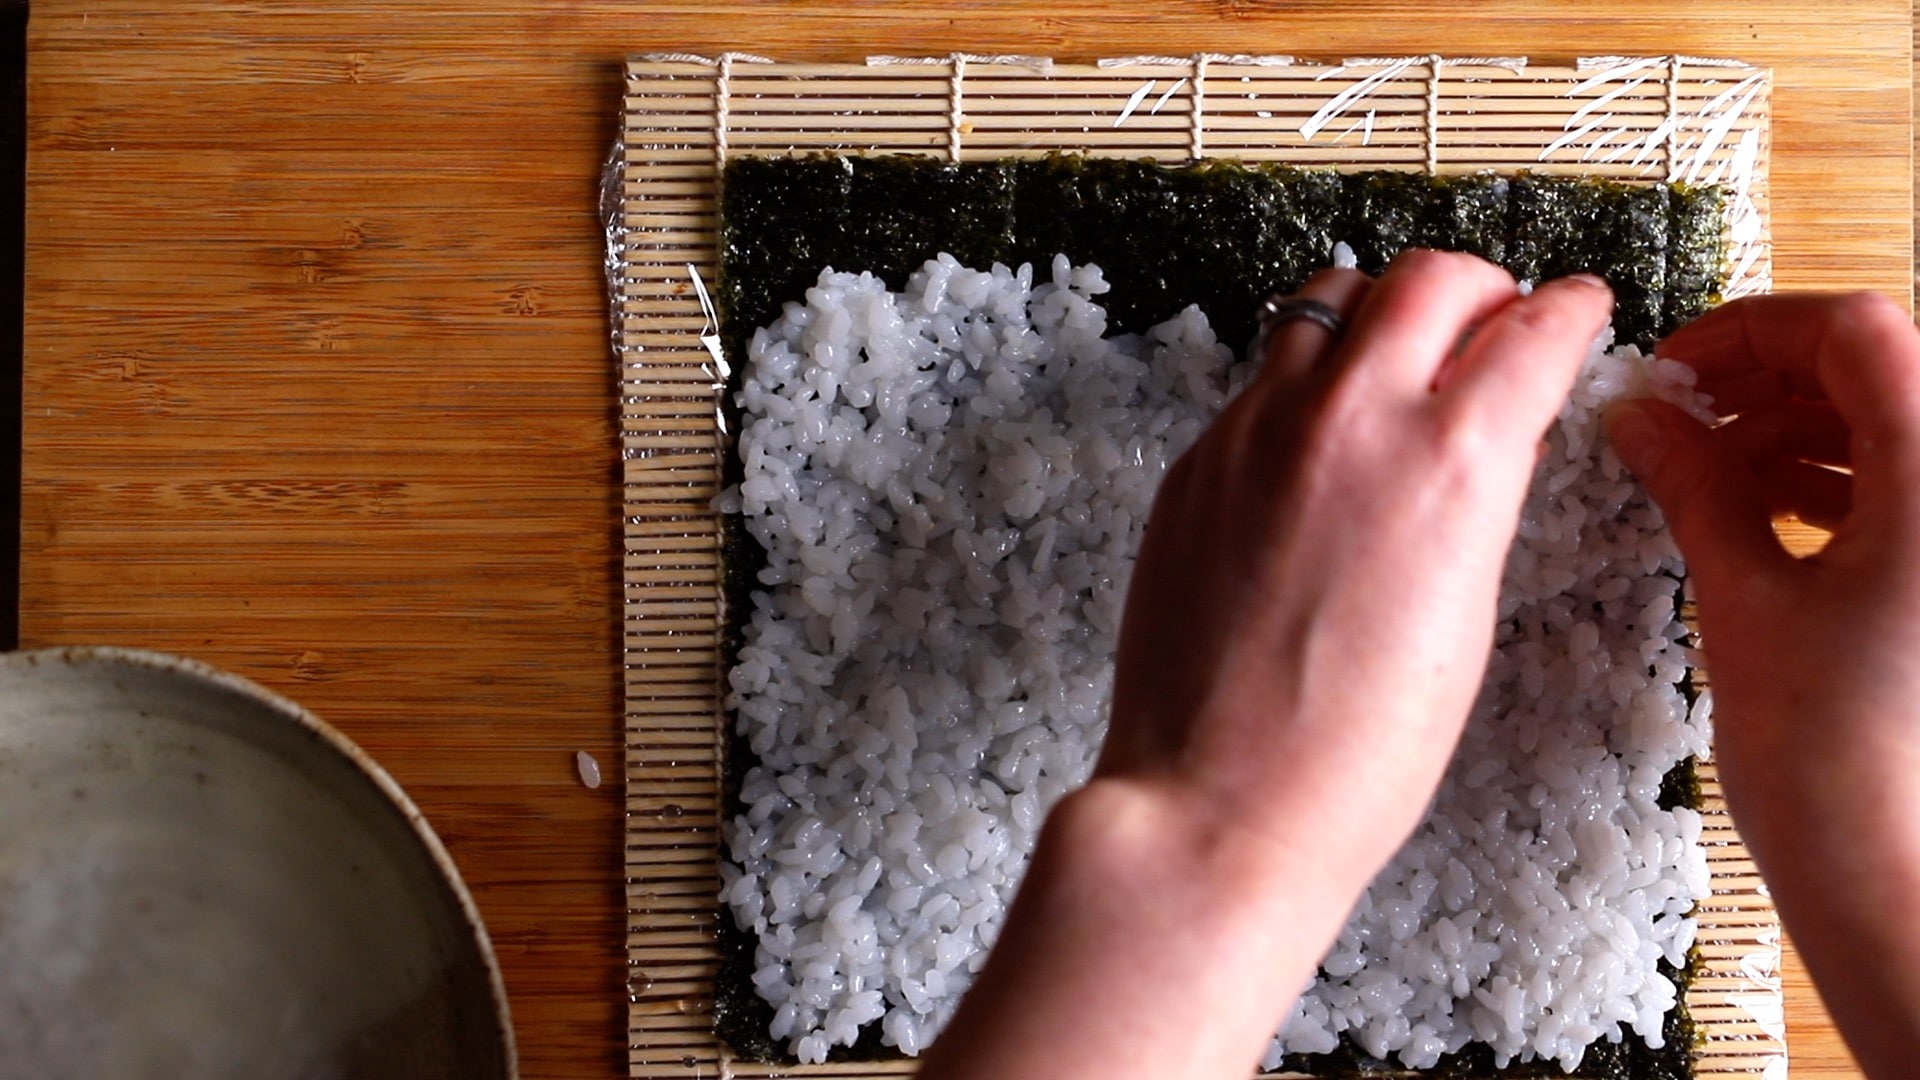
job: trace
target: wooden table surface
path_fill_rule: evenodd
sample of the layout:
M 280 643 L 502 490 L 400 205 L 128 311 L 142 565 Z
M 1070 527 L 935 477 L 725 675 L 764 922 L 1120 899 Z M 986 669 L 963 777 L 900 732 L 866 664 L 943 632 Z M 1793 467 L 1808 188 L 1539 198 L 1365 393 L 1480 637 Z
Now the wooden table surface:
M 614 391 L 594 190 L 615 126 L 624 53 L 742 49 L 797 58 L 1012 51 L 1078 58 L 1145 52 L 1291 52 L 1305 55 L 1496 54 L 1562 59 L 1589 53 L 1727 55 L 1776 68 L 1773 180 L 1777 283 L 1783 287 L 1870 286 L 1908 296 L 1910 275 L 1910 0 L 1820 4 L 1611 0 L 1555 10 L 1542 0 L 1425 4 L 1262 5 L 1242 0 L 872 3 L 501 2 L 159 4 L 106 0 L 40 0 L 30 25 L 21 644 L 107 643 L 180 651 L 239 672 L 308 704 L 378 758 L 427 812 L 478 898 L 506 972 L 525 1076 L 619 1076 L 624 1058 L 620 784 L 582 788 L 571 757 L 584 748 L 617 772 L 621 714 Z M 1796 1077 L 1855 1074 L 1797 963 L 1788 965 L 1788 1016 Z

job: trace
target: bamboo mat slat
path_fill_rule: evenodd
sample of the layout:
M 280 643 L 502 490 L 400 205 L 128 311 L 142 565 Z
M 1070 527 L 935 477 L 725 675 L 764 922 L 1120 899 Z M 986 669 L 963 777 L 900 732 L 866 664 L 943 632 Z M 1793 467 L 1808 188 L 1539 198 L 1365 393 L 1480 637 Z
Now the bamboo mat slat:
M 1730 188 L 1730 296 L 1768 288 L 1773 264 L 1768 228 L 1769 73 L 1733 62 L 1680 56 L 1595 58 L 1560 67 L 1500 58 L 1388 57 L 1313 64 L 1280 57 L 1142 57 L 1072 65 L 1025 57 L 878 58 L 863 63 L 801 64 L 730 55 L 637 57 L 628 63 L 620 175 L 619 370 L 624 479 L 629 1070 L 634 1078 L 806 1076 L 857 1079 L 911 1074 L 911 1063 L 763 1067 L 735 1061 L 711 1033 L 718 883 L 722 587 L 718 525 L 707 506 L 718 490 L 722 435 L 715 412 L 723 362 L 699 338 L 710 333 L 691 274 L 715 281 L 716 170 L 729 156 L 810 152 L 917 153 L 963 162 L 1067 151 L 1177 163 L 1212 156 L 1332 167 L 1420 170 L 1441 174 L 1524 170 L 1642 182 L 1718 183 Z M 1785 1058 L 1778 921 L 1728 815 L 1711 763 L 1702 765 L 1704 838 L 1715 893 L 1698 911 L 1700 970 L 1687 999 L 1701 1031 L 1695 1074 L 1705 1080 L 1756 1076 Z

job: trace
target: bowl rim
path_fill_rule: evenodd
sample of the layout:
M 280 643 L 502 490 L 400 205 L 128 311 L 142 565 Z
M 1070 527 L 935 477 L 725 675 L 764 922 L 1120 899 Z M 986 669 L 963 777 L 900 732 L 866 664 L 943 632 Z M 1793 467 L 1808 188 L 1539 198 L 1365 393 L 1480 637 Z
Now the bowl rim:
M 431 860 L 442 883 L 448 887 L 486 970 L 495 1026 L 501 1039 L 507 1080 L 519 1077 L 517 1047 L 503 975 L 483 918 L 452 857 L 425 816 L 393 777 L 355 742 L 302 705 L 250 679 L 185 656 L 149 649 L 104 645 L 70 645 L 18 650 L 0 654 L 0 665 L 14 669 L 36 669 L 50 662 L 77 668 L 84 665 L 138 668 L 195 681 L 244 697 L 300 727 L 354 766 L 401 816 Z

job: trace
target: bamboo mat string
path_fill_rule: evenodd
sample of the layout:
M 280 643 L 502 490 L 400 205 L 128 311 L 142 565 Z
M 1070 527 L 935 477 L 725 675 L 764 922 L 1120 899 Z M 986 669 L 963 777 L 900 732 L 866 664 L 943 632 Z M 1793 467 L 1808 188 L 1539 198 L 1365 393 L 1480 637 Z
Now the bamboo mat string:
M 734 54 L 724 52 L 719 59 L 715 88 L 714 117 L 714 132 L 716 179 L 723 173 L 727 154 L 727 136 L 729 121 L 730 84 Z
M 1208 56 L 1204 54 L 1195 54 L 1192 63 L 1192 106 L 1190 112 L 1190 133 L 1189 154 L 1193 161 L 1201 161 L 1204 156 L 1204 119 L 1205 79 Z
M 1441 89 L 1442 58 L 1437 54 L 1428 54 L 1429 74 L 1426 99 L 1425 134 L 1425 166 L 1429 175 L 1437 175 L 1439 131 L 1439 104 Z
M 1670 184 L 1678 179 L 1678 156 L 1679 102 L 1682 57 L 1677 54 L 1668 57 L 1666 113 L 1663 125 L 1666 129 L 1665 150 L 1666 167 L 1665 180 Z
M 963 89 L 967 58 L 964 54 L 955 53 L 950 56 L 951 71 L 948 91 L 949 137 L 948 147 L 950 160 L 956 164 L 960 163 L 963 115 Z

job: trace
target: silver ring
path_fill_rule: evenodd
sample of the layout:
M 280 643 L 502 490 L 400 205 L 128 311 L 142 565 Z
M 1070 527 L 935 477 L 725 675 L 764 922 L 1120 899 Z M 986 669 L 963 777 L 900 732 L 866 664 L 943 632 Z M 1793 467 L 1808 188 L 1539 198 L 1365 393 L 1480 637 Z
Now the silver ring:
M 1302 297 L 1290 297 L 1275 293 L 1266 298 L 1260 306 L 1257 316 L 1257 329 L 1250 352 L 1253 359 L 1263 360 L 1267 341 L 1273 332 L 1285 323 L 1297 319 L 1305 319 L 1323 328 L 1336 340 L 1344 331 L 1344 320 L 1334 308 L 1318 300 Z
M 1344 331 L 1344 322 L 1339 313 L 1329 305 L 1314 299 L 1301 297 L 1283 297 L 1277 294 L 1268 297 L 1261 305 L 1258 317 L 1260 324 L 1269 331 L 1286 322 L 1296 319 L 1305 319 L 1315 323 L 1337 337 Z

